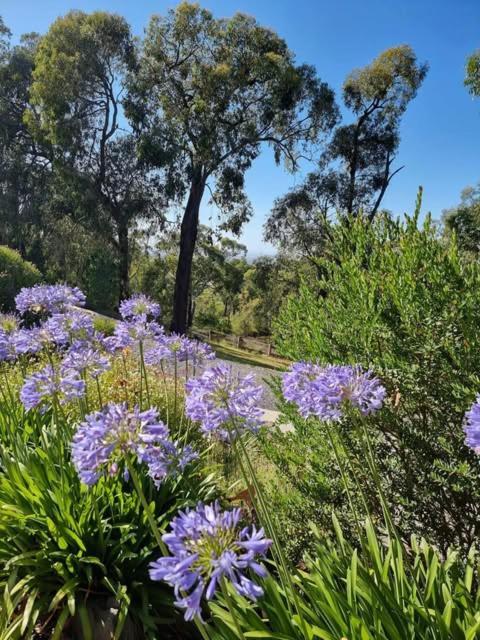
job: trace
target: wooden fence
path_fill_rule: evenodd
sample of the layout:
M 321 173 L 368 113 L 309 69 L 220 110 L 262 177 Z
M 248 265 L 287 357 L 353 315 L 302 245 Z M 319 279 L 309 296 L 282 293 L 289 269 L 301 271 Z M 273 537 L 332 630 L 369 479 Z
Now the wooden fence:
M 256 338 L 248 336 L 238 336 L 231 334 L 227 334 L 212 330 L 195 329 L 191 331 L 192 336 L 209 342 L 226 343 L 231 345 L 239 349 L 265 354 L 269 356 L 278 356 L 274 347 L 268 338 Z

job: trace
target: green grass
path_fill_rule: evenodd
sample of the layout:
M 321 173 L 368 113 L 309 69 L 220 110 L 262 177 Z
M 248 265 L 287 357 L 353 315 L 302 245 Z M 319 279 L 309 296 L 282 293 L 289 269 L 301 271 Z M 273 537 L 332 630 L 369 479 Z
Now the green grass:
M 218 358 L 242 364 L 256 366 L 282 371 L 288 367 L 288 361 L 263 354 L 248 352 L 224 343 L 210 342 L 211 347 L 215 350 Z

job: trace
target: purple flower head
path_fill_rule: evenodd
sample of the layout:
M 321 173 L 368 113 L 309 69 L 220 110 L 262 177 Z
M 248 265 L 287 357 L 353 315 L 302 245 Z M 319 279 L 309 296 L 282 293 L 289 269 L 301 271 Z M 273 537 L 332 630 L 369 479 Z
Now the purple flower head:
M 169 346 L 169 338 L 164 335 L 159 335 L 155 340 L 154 346 L 145 352 L 145 363 L 152 366 L 159 365 L 163 362 L 168 361 L 172 357 L 172 353 Z
M 62 369 L 67 370 L 76 371 L 81 375 L 86 373 L 95 378 L 110 368 L 111 364 L 109 360 L 96 348 L 87 342 L 81 341 L 77 341 L 70 347 L 65 356 L 62 363 Z
M 62 312 L 73 306 L 83 306 L 85 303 L 85 295 L 76 287 L 73 288 L 66 285 L 36 285 L 30 288 L 22 288 L 15 300 L 17 311 L 21 314 L 31 313 L 39 315 L 48 315 L 57 312 Z
M 56 343 L 60 345 L 70 344 L 76 341 L 88 341 L 93 339 L 95 331 L 92 317 L 83 311 L 77 310 L 71 310 L 64 313 L 54 313 L 43 325 L 55 338 Z
M 330 365 L 323 367 L 307 363 L 295 363 L 290 371 L 284 375 L 282 385 L 284 396 L 287 400 L 296 404 L 302 417 L 315 416 L 323 420 L 338 421 L 343 415 L 346 407 L 350 406 L 360 411 L 361 415 L 368 415 L 380 409 L 382 405 L 386 394 L 386 390 L 377 378 L 369 371 L 363 371 L 360 366 L 344 366 Z
M 7 361 L 11 361 L 15 360 L 16 356 L 16 351 L 13 336 L 0 328 L 0 362 Z
M 85 392 L 85 384 L 75 371 L 57 371 L 51 365 L 47 365 L 42 369 L 26 378 L 20 393 L 20 397 L 23 404 L 27 409 L 38 407 L 45 411 L 52 403 L 55 396 L 61 405 L 83 396 Z
M 200 423 L 200 428 L 203 433 L 221 440 L 228 441 L 238 432 L 248 431 L 257 432 L 262 423 L 262 417 L 263 413 L 259 406 L 263 392 L 262 387 L 255 384 L 255 380 L 253 374 L 242 377 L 233 375 L 231 368 L 223 365 L 208 368 L 200 377 L 189 380 L 186 384 L 186 413 L 189 418 Z M 232 425 L 235 421 L 236 429 Z
M 74 332 L 68 328 L 71 321 L 70 314 L 55 314 L 39 325 L 26 329 L 21 329 L 15 334 L 14 338 L 15 347 L 19 355 L 32 354 L 38 353 L 44 349 L 52 349 L 66 346 Z M 75 324 L 80 324 L 77 320 Z
M 169 439 L 168 429 L 162 422 L 158 425 L 148 425 L 143 431 L 139 438 L 139 444 L 137 448 L 138 459 L 146 464 L 148 468 L 148 474 L 152 479 L 156 487 L 159 488 L 162 482 L 168 477 L 174 477 L 180 474 L 190 462 L 197 459 L 198 455 L 190 445 L 181 448 L 178 442 L 174 442 Z
M 265 538 L 263 529 L 258 530 L 254 527 L 244 527 L 240 525 L 241 509 L 223 511 L 218 502 L 209 505 L 198 504 L 196 508 L 180 512 L 171 523 L 171 531 L 162 537 L 172 556 L 162 558 L 150 564 L 150 576 L 152 580 L 163 580 L 174 588 L 177 606 L 185 610 L 185 619 L 190 620 L 197 616 L 201 616 L 201 600 L 204 595 L 208 599 L 212 598 L 223 579 L 228 580 L 239 594 L 255 601 L 263 594 L 263 589 L 250 578 L 247 572 L 251 571 L 262 578 L 268 575 L 264 567 L 258 561 L 258 556 L 264 557 L 272 542 Z
M 314 413 L 315 401 L 315 396 L 313 392 L 312 383 L 322 372 L 322 368 L 318 365 L 305 362 L 299 362 L 293 364 L 288 372 L 283 375 L 282 384 L 282 389 L 285 399 L 297 405 L 301 415 L 306 418 Z
M 480 454 L 480 393 L 476 399 L 470 410 L 465 414 L 464 429 L 466 437 L 465 439 L 467 446 L 471 448 L 476 454 Z
M 154 318 L 158 318 L 161 312 L 160 305 L 152 300 L 147 296 L 143 294 L 136 294 L 130 298 L 121 302 L 119 309 L 121 315 L 124 320 L 134 319 L 140 317 L 146 321 L 147 317 Z
M 18 318 L 12 314 L 0 314 L 0 362 L 5 361 L 15 361 L 17 354 L 15 344 L 15 337 L 18 331 L 19 325 Z
M 178 352 L 178 357 L 179 361 L 188 361 L 194 366 L 201 366 L 205 361 L 214 360 L 216 357 L 215 353 L 209 345 L 200 341 L 186 337 L 184 337 Z
M 81 480 L 88 485 L 94 484 L 102 474 L 116 475 L 125 461 L 125 457 L 129 455 L 136 456 L 139 461 L 147 464 L 149 473 L 157 486 L 169 475 L 177 473 L 188 461 L 193 452 L 187 450 L 183 452 L 170 441 L 168 427 L 159 420 L 157 409 L 151 408 L 143 412 L 136 406 L 131 412 L 125 404 L 110 403 L 100 411 L 88 415 L 78 428 L 72 443 L 72 458 Z
M 141 341 L 149 340 L 153 340 L 163 335 L 163 329 L 156 321 L 148 321 L 143 317 L 139 316 L 131 320 L 127 320 L 117 323 L 114 332 L 113 340 L 110 341 L 110 345 L 116 349 L 123 349 L 128 348 Z

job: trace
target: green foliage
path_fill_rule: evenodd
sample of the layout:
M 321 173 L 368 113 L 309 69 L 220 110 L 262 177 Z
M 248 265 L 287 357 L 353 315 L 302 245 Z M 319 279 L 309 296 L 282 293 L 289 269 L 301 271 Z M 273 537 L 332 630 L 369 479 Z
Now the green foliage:
M 428 65 L 419 63 L 411 46 L 403 45 L 386 49 L 369 64 L 350 73 L 343 84 L 343 102 L 354 115 L 353 122 L 337 126 L 328 145 L 318 159 L 318 169 L 307 176 L 304 182 L 276 200 L 265 226 L 265 237 L 278 246 L 306 257 L 316 265 L 315 259 L 325 251 L 331 233 L 329 217 L 337 213 L 352 215 L 366 214 L 371 220 L 376 216 L 389 184 L 400 168 L 393 167 L 400 141 L 399 128 L 401 118 L 410 102 L 415 96 L 427 73 Z
M 462 190 L 459 206 L 443 211 L 443 220 L 445 224 L 447 232 L 454 232 L 461 248 L 466 251 L 477 255 L 480 250 L 480 185 L 473 187 L 467 187 Z
M 335 519 L 336 540 L 330 542 L 314 531 L 316 550 L 306 561 L 306 567 L 295 579 L 302 595 L 302 608 L 307 635 L 303 633 L 297 616 L 289 616 L 289 609 L 292 605 L 278 582 L 271 577 L 264 581 L 265 596 L 260 600 L 258 608 L 253 607 L 235 593 L 231 594 L 233 605 L 230 612 L 224 602 L 210 605 L 214 616 L 212 640 L 233 640 L 237 639 L 232 612 L 246 638 L 273 638 L 285 640 L 305 640 L 309 639 L 334 640 L 345 638 L 352 640 L 402 640 L 406 639 L 475 640 L 480 630 L 480 601 L 478 556 L 474 548 L 469 551 L 467 559 L 462 561 L 457 552 L 451 551 L 444 558 L 435 548 L 412 537 L 409 553 L 411 571 L 403 562 L 397 542 L 386 542 L 376 535 L 371 524 L 367 522 L 361 548 L 353 549 L 345 540 Z
M 480 314 L 480 264 L 462 258 L 453 239 L 448 242 L 440 238 L 428 217 L 420 228 L 416 216 L 402 223 L 383 217 L 371 225 L 361 218 L 336 227 L 330 253 L 335 259 L 321 261 L 326 276 L 317 283 L 304 282 L 298 296 L 292 296 L 283 307 L 275 327 L 276 343 L 281 354 L 293 360 L 307 360 L 328 363 L 357 363 L 373 368 L 386 385 L 390 400 L 379 416 L 371 418 L 369 428 L 375 440 L 376 453 L 386 492 L 404 536 L 416 532 L 439 544 L 442 550 L 455 543 L 467 548 L 479 534 L 480 462 L 464 444 L 463 417 L 479 389 L 480 353 L 478 322 Z M 342 436 L 353 456 L 361 456 L 350 424 L 347 420 L 342 427 Z M 324 447 L 325 431 L 317 424 L 317 447 Z M 368 486 L 368 478 L 362 475 L 363 482 Z M 284 449 L 292 445 L 287 439 Z
M 97 315 L 94 319 L 94 326 L 95 330 L 100 332 L 107 336 L 113 335 L 116 324 L 116 322 L 114 319 L 103 316 Z
M 28 287 L 40 282 L 42 276 L 38 269 L 31 263 L 22 259 L 20 253 L 5 246 L 0 246 L 0 309 L 4 311 L 13 309 L 14 303 L 14 299 L 16 295 L 22 287 Z
M 119 290 L 118 267 L 116 257 L 109 247 L 92 247 L 86 261 L 85 270 L 81 275 L 80 281 L 87 297 L 87 302 L 88 306 L 100 312 L 112 312 L 118 302 Z
M 468 57 L 466 65 L 466 71 L 465 84 L 471 94 L 478 97 L 480 94 L 480 51 L 475 51 L 472 55 Z
M 9 383 L 3 390 L 0 405 L 0 587 L 2 598 L 0 609 L 0 636 L 2 640 L 32 638 L 34 628 L 59 639 L 67 628 L 77 638 L 98 638 L 102 632 L 122 639 L 169 637 L 190 637 L 190 631 L 174 608 L 171 590 L 164 584 L 151 581 L 148 576 L 148 565 L 160 552 L 141 502 L 128 479 L 105 478 L 89 488 L 81 483 L 70 459 L 71 440 L 78 417 L 75 407 L 70 407 L 67 414 L 55 416 L 50 410 L 43 415 L 35 411 L 25 412 L 18 401 L 12 401 L 19 384 L 19 370 L 11 368 L 5 371 Z M 205 474 L 203 463 L 190 465 L 188 472 L 163 484 L 158 490 L 146 475 L 141 473 L 143 488 L 161 531 L 179 509 L 196 503 L 198 499 L 212 500 L 216 491 L 212 476 Z M 103 396 L 114 400 L 114 392 L 121 387 L 121 366 L 116 364 L 102 390 Z M 161 409 L 163 394 L 152 384 L 153 396 Z M 138 386 L 138 378 L 132 375 L 131 395 Z M 178 424 L 170 411 L 170 424 L 175 433 Z M 92 380 L 91 400 L 95 386 Z

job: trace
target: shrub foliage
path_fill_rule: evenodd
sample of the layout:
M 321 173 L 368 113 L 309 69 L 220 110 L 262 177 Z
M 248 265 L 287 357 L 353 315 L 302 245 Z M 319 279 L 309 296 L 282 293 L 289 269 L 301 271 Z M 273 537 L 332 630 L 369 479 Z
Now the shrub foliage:
M 429 217 L 420 225 L 417 213 L 403 223 L 384 216 L 372 225 L 360 218 L 334 229 L 328 256 L 319 263 L 324 276 L 316 283 L 304 282 L 298 296 L 290 298 L 283 308 L 275 327 L 277 345 L 281 354 L 296 361 L 303 359 L 325 363 L 358 363 L 373 368 L 387 386 L 390 399 L 380 417 L 371 419 L 382 475 L 391 505 L 395 506 L 397 521 L 405 537 L 416 531 L 445 549 L 451 544 L 470 545 L 478 535 L 480 510 L 480 465 L 477 458 L 465 445 L 462 424 L 465 408 L 472 402 L 479 387 L 480 341 L 477 322 L 480 315 L 480 264 L 462 258 L 453 237 L 448 241 L 441 238 Z M 287 438 L 277 441 L 273 457 L 287 459 L 282 453 L 291 447 L 294 440 Z M 338 499 L 334 490 L 323 504 L 324 516 Z M 358 450 L 346 424 L 343 428 L 353 455 Z M 323 447 L 324 432 L 317 428 L 317 445 Z

